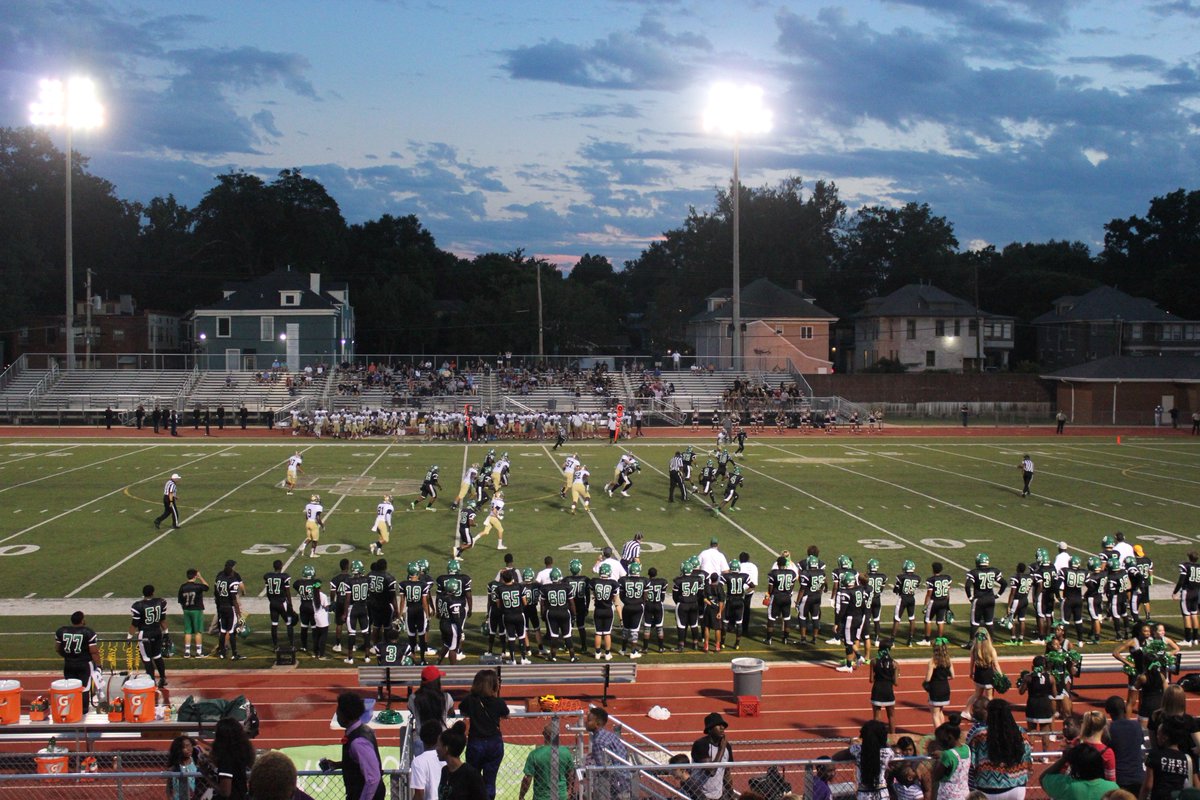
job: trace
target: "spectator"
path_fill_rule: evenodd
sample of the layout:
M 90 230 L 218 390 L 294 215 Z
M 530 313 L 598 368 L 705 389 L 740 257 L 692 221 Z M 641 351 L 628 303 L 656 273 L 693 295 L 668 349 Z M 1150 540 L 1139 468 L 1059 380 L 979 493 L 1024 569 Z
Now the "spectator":
M 412 793 L 412 800 L 438 800 L 438 792 L 442 769 L 444 765 L 436 749 L 439 737 L 445 728 L 444 723 L 436 720 L 428 720 L 419 727 L 419 736 L 423 752 L 412 760 L 409 783 Z
M 969 787 L 970 771 L 970 749 L 961 743 L 961 730 L 956 722 L 947 722 L 937 727 L 929 750 L 933 763 L 931 781 L 937 787 L 936 800 L 954 800 L 965 797 Z
M 1116 783 L 1103 778 L 1104 768 L 1104 761 L 1098 750 L 1087 744 L 1079 744 L 1065 751 L 1060 758 L 1043 772 L 1040 778 L 1040 784 L 1052 800 L 1100 800 L 1109 790 L 1120 790 Z
M 170 745 L 168 760 L 168 771 L 180 773 L 180 777 L 169 778 L 167 782 L 167 794 L 168 800 L 190 800 L 196 788 L 196 776 L 198 772 L 195 756 L 197 752 L 196 743 L 192 736 L 182 735 L 175 738 Z
M 1024 797 L 1032 766 L 1032 749 L 1028 740 L 1014 719 L 1010 704 L 1005 700 L 996 697 L 987 704 L 986 724 L 976 728 L 968 739 L 967 744 L 971 752 L 970 788 L 983 790 L 989 797 L 1000 797 L 1018 800 Z
M 678 768 L 669 774 L 678 782 L 679 791 L 692 800 L 703 800 L 704 771 Z M 671 756 L 668 763 L 674 765 L 689 764 L 691 759 L 685 754 L 678 754 Z M 827 793 L 823 796 L 813 794 L 813 800 L 831 800 L 831 794 Z
M 1124 699 L 1115 695 L 1109 697 L 1105 703 L 1105 709 L 1109 717 L 1109 741 L 1116 760 L 1116 781 L 1120 787 L 1136 795 L 1144 779 L 1143 732 L 1141 725 L 1135 720 L 1126 718 L 1126 703 Z
M 444 763 L 437 791 L 440 800 L 485 800 L 488 796 L 483 777 L 473 765 L 464 762 L 461 757 L 467 745 L 464 722 L 460 720 L 439 735 L 436 746 L 436 754 Z
M 592 736 L 586 762 L 587 766 L 606 766 L 622 763 L 628 760 L 626 745 L 615 732 L 607 728 L 608 720 L 608 713 L 600 707 L 592 707 L 588 712 L 585 719 L 585 727 Z M 593 782 L 588 796 L 594 800 L 622 797 L 627 793 L 629 783 L 627 773 L 594 773 Z
M 713 712 L 706 716 L 704 722 L 704 736 L 694 742 L 692 746 L 691 757 L 693 764 L 710 763 L 733 762 L 732 748 L 728 742 L 726 735 L 728 724 L 719 713 Z M 707 770 L 703 788 L 704 797 L 708 800 L 718 800 L 726 795 L 731 790 L 732 776 L 725 767 Z
M 408 699 L 408 709 L 415 719 L 414 729 L 420 730 L 425 722 L 433 721 L 439 723 L 439 730 L 447 727 L 447 718 L 453 711 L 453 697 L 441 688 L 441 679 L 446 673 L 434 665 L 428 665 L 421 672 L 422 685 Z M 414 742 L 413 756 L 419 756 L 424 752 L 423 737 L 422 741 Z
M 883 800 L 887 797 L 886 786 L 886 775 L 889 764 L 895 753 L 887 744 L 887 726 L 883 722 L 872 720 L 861 727 L 859 740 L 833 756 L 834 761 L 854 761 L 856 765 L 857 793 L 858 800 Z
M 519 795 L 521 800 L 525 799 L 531 784 L 533 789 L 533 800 L 566 800 L 574 794 L 574 763 L 570 748 L 559 744 L 559 733 L 556 720 L 547 723 L 543 730 L 544 744 L 533 749 L 528 755 L 525 763 Z
M 1200 781 L 1193 768 L 1192 757 L 1186 753 L 1190 748 L 1190 732 L 1182 717 L 1167 718 L 1157 729 L 1155 741 L 1156 746 L 1152 748 L 1146 760 L 1146 775 L 1139 794 L 1140 800 L 1170 800 L 1187 787 L 1200 787 Z
M 278 751 L 270 751 L 258 757 L 249 775 L 249 789 L 252 800 L 314 800 L 311 796 L 298 788 L 298 774 L 295 766 L 289 757 Z
M 252 744 L 240 722 L 229 717 L 224 717 L 216 723 L 211 748 L 211 761 L 216 771 L 216 782 L 214 797 L 223 800 L 245 800 L 248 796 L 248 774 L 254 763 L 255 751 Z
M 365 722 L 366 710 L 363 698 L 354 692 L 343 692 L 338 696 L 336 718 L 338 723 L 346 732 L 342 739 L 341 760 L 320 759 L 319 766 L 324 771 L 341 768 L 347 800 L 384 800 L 385 790 L 382 778 L 382 765 L 377 742 L 373 731 Z
M 1106 744 L 1102 740 L 1106 725 L 1106 720 L 1103 713 L 1097 710 L 1085 712 L 1082 719 L 1080 742 L 1088 744 L 1097 750 L 1101 755 L 1104 765 L 1104 778 L 1109 781 L 1116 782 L 1116 759 L 1114 751 Z
M 492 800 L 496 794 L 496 777 L 504 755 L 504 743 L 499 722 L 509 716 L 508 706 L 499 697 L 499 679 L 495 670 L 485 669 L 476 673 L 470 692 L 461 702 L 459 708 L 460 714 L 470 722 L 469 735 L 466 746 L 467 761 L 481 774 L 487 800 Z M 446 758 L 448 770 L 450 761 Z

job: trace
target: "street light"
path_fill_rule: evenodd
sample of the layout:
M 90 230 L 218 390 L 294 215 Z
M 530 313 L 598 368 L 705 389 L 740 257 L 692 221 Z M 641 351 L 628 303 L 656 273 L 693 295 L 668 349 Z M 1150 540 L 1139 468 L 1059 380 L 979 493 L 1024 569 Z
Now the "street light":
M 201 331 L 198 335 L 199 344 L 204 353 L 205 359 L 205 371 L 210 371 L 210 366 L 207 348 L 207 334 Z
M 88 78 L 74 77 L 65 85 L 60 80 L 41 80 L 38 100 L 30 104 L 31 120 L 35 126 L 63 127 L 66 133 L 65 162 L 65 266 L 66 288 L 65 294 L 66 368 L 73 369 L 75 352 L 73 323 L 74 319 L 72 214 L 72 131 L 76 129 L 85 130 L 103 125 L 104 110 L 97 99 L 93 82 Z
M 743 366 L 740 297 L 739 207 L 740 203 L 739 150 L 741 134 L 767 133 L 772 128 L 772 113 L 762 105 L 763 90 L 757 86 L 718 82 L 710 89 L 709 104 L 704 115 L 704 129 L 710 132 L 714 131 L 733 138 L 733 220 L 732 353 L 732 366 L 739 371 Z

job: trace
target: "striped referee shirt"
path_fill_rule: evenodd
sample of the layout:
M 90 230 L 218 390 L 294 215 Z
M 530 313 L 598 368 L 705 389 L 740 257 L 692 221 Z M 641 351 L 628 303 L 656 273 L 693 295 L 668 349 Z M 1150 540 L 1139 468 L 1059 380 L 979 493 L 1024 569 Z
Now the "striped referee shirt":
M 177 487 L 175 482 L 173 479 L 169 479 L 165 482 L 163 493 L 165 497 L 171 497 L 176 495 L 177 491 Z
M 1023 472 L 1030 473 L 1034 473 L 1034 465 L 1031 459 L 1027 458 L 1021 462 L 1021 468 Z
M 641 543 L 636 539 L 631 539 L 624 544 L 622 548 L 620 559 L 623 565 L 627 565 L 640 558 Z
M 677 454 L 672 457 L 669 468 L 671 472 L 682 472 L 683 466 L 683 460 L 681 455 Z

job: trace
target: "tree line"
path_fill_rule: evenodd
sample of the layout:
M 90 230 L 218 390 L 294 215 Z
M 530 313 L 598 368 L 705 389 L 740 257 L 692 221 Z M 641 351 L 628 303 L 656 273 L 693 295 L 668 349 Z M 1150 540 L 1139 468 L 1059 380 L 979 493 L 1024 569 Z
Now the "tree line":
M 77 297 L 87 268 L 96 272 L 95 288 L 109 296 L 132 293 L 141 307 L 177 312 L 219 300 L 222 285 L 286 267 L 348 282 L 358 321 L 357 352 L 536 352 L 538 340 L 538 285 L 540 273 L 545 348 L 548 354 L 618 353 L 651 354 L 686 346 L 685 325 L 710 293 L 731 286 L 732 192 L 719 190 L 709 210 L 690 209 L 685 219 L 618 270 L 603 254 L 585 254 L 568 273 L 521 250 L 463 258 L 442 250 L 417 217 L 389 215 L 350 225 L 321 183 L 290 168 L 269 181 L 242 171 L 222 174 L 195 207 L 189 208 L 169 194 L 144 204 L 119 198 L 112 183 L 89 172 L 87 157 L 72 155 Z M 743 285 L 763 276 L 794 291 L 799 281 L 819 306 L 847 321 L 867 299 L 915 282 L 927 282 L 1024 323 L 1051 308 L 1052 299 L 1107 284 L 1152 300 L 1184 319 L 1200 319 L 1200 293 L 1186 290 L 1200 260 L 1200 191 L 1179 190 L 1151 200 L 1146 214 L 1107 222 L 1102 250 L 1095 254 L 1082 242 L 1019 243 L 962 252 L 951 222 L 919 202 L 898 207 L 866 206 L 850 213 L 834 183 L 791 177 L 774 186 L 740 187 L 741 266 Z M 64 212 L 62 199 L 65 159 L 42 131 L 0 127 L 0 309 L 8 335 L 30 316 L 61 313 Z M 1018 324 L 1017 358 L 1032 358 L 1033 331 Z

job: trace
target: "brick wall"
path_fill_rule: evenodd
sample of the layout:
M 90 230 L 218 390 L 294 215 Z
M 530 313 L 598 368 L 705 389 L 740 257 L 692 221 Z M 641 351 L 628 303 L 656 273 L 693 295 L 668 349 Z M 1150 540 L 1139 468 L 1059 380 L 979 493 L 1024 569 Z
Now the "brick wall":
M 942 374 L 898 374 L 854 373 L 856 374 L 805 375 L 816 396 L 840 396 L 857 403 L 920 403 L 943 402 L 969 403 L 990 402 L 1021 402 L 1026 403 L 1053 402 L 1055 398 L 1053 383 L 1040 380 L 1036 375 L 1000 373 Z

